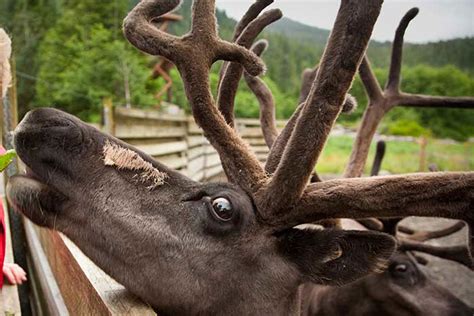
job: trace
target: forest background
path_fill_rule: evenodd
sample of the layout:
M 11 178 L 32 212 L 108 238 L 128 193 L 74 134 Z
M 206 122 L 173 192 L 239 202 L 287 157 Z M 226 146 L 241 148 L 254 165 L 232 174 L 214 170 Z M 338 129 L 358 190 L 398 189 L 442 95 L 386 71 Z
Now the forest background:
M 114 105 L 125 105 L 126 90 L 130 90 L 130 99 L 134 107 L 146 108 L 153 107 L 158 103 L 154 96 L 164 84 L 163 79 L 151 80 L 152 68 L 157 59 L 139 52 L 125 41 L 121 31 L 122 19 L 138 0 L 97 1 L 93 0 L 4 0 L 0 6 L 0 24 L 13 38 L 18 87 L 20 114 L 39 106 L 52 106 L 63 109 L 87 121 L 100 122 L 103 98 L 112 98 Z M 288 118 L 296 108 L 303 69 L 317 65 L 330 31 L 306 25 L 284 18 L 261 35 L 270 42 L 270 47 L 263 57 L 268 69 L 264 79 L 273 92 L 277 106 L 277 117 L 283 119 Z M 451 40 L 422 44 L 405 44 L 402 73 L 403 79 L 402 87 L 405 92 L 452 96 L 474 96 L 474 38 L 460 38 Z M 455 109 L 434 109 L 396 108 L 386 115 L 380 129 L 381 133 L 397 135 L 425 136 L 465 141 L 474 135 L 474 111 Z M 391 43 L 371 41 L 368 54 L 378 77 L 383 86 L 388 71 Z M 236 102 L 236 114 L 241 117 L 258 117 L 258 102 L 243 82 L 240 86 Z M 339 117 L 339 124 L 354 128 L 359 122 L 367 101 L 361 82 L 357 77 L 350 92 L 357 98 L 359 106 L 355 113 Z M 185 19 L 170 26 L 170 32 L 180 35 L 189 30 L 191 0 L 185 0 L 178 13 Z M 173 70 L 171 74 L 174 82 L 172 102 L 189 111 L 183 88 L 177 71 Z M 219 30 L 223 38 L 230 39 L 236 21 L 228 17 L 225 12 L 218 10 Z M 211 79 L 214 93 L 217 86 L 219 63 L 213 69 Z

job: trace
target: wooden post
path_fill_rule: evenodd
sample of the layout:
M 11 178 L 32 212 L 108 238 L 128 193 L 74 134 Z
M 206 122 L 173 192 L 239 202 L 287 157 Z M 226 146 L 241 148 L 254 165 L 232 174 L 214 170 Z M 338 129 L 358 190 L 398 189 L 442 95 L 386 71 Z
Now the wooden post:
M 109 134 L 111 135 L 115 135 L 115 129 L 114 110 L 112 100 L 111 98 L 105 98 L 103 101 L 104 121 L 104 131 Z

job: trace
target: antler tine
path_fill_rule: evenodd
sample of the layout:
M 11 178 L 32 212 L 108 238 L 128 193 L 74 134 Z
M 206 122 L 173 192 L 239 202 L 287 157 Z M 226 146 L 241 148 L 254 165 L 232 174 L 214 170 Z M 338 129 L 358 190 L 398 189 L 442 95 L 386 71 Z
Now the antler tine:
M 401 92 L 398 97 L 400 106 L 409 107 L 418 107 L 441 108 L 451 108 L 470 109 L 474 108 L 474 97 L 454 97 L 434 96 L 406 93 Z
M 195 0 L 193 7 L 193 20 L 191 32 L 180 38 L 170 36 L 160 31 L 150 23 L 157 15 L 163 14 L 176 7 L 179 2 L 175 0 L 144 0 L 137 5 L 127 17 L 124 22 L 124 32 L 129 41 L 138 48 L 152 54 L 157 54 L 166 57 L 176 65 L 182 77 L 187 97 L 190 103 L 196 123 L 202 127 L 206 136 L 219 154 L 224 169 L 230 181 L 237 182 L 245 191 L 252 192 L 257 190 L 262 182 L 266 180 L 266 175 L 257 158 L 250 150 L 245 142 L 227 124 L 215 105 L 210 89 L 209 73 L 212 63 L 220 59 L 236 62 L 242 64 L 246 71 L 253 75 L 259 75 L 264 69 L 264 65 L 257 56 L 244 47 L 221 40 L 217 35 L 214 0 Z
M 282 206 L 295 204 L 301 196 L 313 171 L 313 169 L 335 120 L 341 111 L 345 97 L 366 49 L 372 30 L 381 8 L 382 1 L 349 1 L 342 1 L 335 24 L 319 67 L 319 71 L 305 105 L 302 110 L 281 161 L 269 182 L 261 193 L 262 209 L 275 213 L 280 212 Z M 281 194 L 281 188 L 285 187 L 285 193 Z M 299 168 L 294 168 L 295 164 Z
M 236 42 L 242 32 L 248 25 L 251 22 L 269 5 L 274 2 L 271 0 L 256 0 L 256 2 L 249 7 L 247 11 L 241 19 L 237 24 L 235 28 L 233 37 L 232 42 Z M 218 89 L 220 89 L 221 84 L 223 76 L 229 64 L 228 62 L 224 62 L 222 66 L 219 73 L 219 78 Z
M 400 87 L 400 76 L 402 59 L 404 36 L 405 32 L 410 22 L 416 17 L 420 10 L 416 7 L 409 10 L 404 16 L 401 20 L 395 34 L 395 36 L 392 47 L 392 52 L 391 61 L 388 79 L 386 86 L 386 90 L 396 92 L 398 92 Z
M 379 83 L 376 78 L 366 54 L 363 59 L 359 68 L 359 74 L 363 84 L 365 88 L 366 93 L 370 101 L 374 101 L 379 100 L 383 98 L 383 92 L 381 88 Z
M 302 82 L 300 90 L 299 105 L 287 123 L 284 129 L 276 140 L 276 145 L 272 147 L 265 166 L 265 170 L 270 174 L 274 173 L 280 162 L 289 139 L 290 138 L 305 102 L 311 90 L 311 87 L 316 77 L 319 68 L 317 65 L 314 69 L 308 68 L 303 71 L 302 76 Z M 342 110 L 343 113 L 350 113 L 357 107 L 357 103 L 355 99 L 352 95 L 348 94 L 347 93 Z M 315 171 L 311 178 L 311 183 L 322 181 Z
M 430 245 L 415 241 L 407 240 L 400 240 L 398 249 L 402 251 L 416 251 L 426 253 L 441 258 L 457 262 L 467 267 L 472 270 L 474 267 L 473 261 L 470 255 L 468 247 L 463 246 L 438 246 Z
M 258 77 L 251 76 L 245 72 L 244 76 L 249 87 L 256 96 L 259 101 L 260 107 L 260 118 L 261 126 L 265 141 L 270 150 L 278 137 L 278 131 L 276 126 L 275 107 L 273 96 L 270 90 L 263 80 Z M 269 43 L 265 40 L 260 40 L 252 46 L 252 51 L 259 57 L 266 49 Z M 314 171 L 309 182 L 320 182 L 321 180 L 317 173 Z M 286 137 L 284 141 L 285 146 L 289 137 Z M 280 139 L 279 146 L 284 142 Z M 292 133 L 293 128 L 288 130 Z M 290 123 L 293 127 L 295 125 Z M 277 158 L 280 159 L 281 155 Z
M 265 141 L 268 147 L 271 148 L 278 135 L 278 131 L 276 126 L 275 105 L 273 96 L 270 90 L 263 80 L 258 77 L 252 76 L 245 72 L 244 77 L 248 86 L 256 96 L 260 105 L 260 119 L 261 127 Z M 262 53 L 266 50 L 268 43 L 266 40 L 260 40 L 253 45 L 251 50 L 258 56 L 260 57 Z
M 265 169 L 268 174 L 274 173 L 278 166 L 280 162 L 283 155 L 284 151 L 291 136 L 297 121 L 304 107 L 304 103 L 301 103 L 293 113 L 282 131 L 278 136 L 274 142 L 269 154 L 265 165 Z
M 224 66 L 223 75 L 220 82 L 217 100 L 218 107 L 220 111 L 224 116 L 228 124 L 232 126 L 234 125 L 234 106 L 235 98 L 241 77 L 243 73 L 243 67 L 239 64 L 231 63 Z M 250 48 L 250 47 L 258 35 L 262 32 L 265 27 L 278 20 L 282 17 L 282 12 L 278 9 L 272 9 L 264 13 L 249 23 L 247 27 L 245 28 L 236 41 L 237 44 L 246 48 Z
M 428 240 L 440 238 L 448 236 L 457 232 L 464 228 L 465 224 L 463 221 L 457 221 L 456 223 L 449 226 L 443 229 L 438 230 L 434 231 L 416 231 L 404 226 L 399 226 L 398 231 L 408 235 L 405 238 L 416 241 L 423 242 Z
M 217 20 L 215 14 L 215 0 L 201 0 L 193 2 L 192 13 L 192 27 L 191 34 L 197 37 L 202 37 L 206 38 L 211 37 L 217 37 Z
M 370 143 L 383 116 L 395 106 L 439 107 L 458 108 L 474 108 L 474 97 L 449 97 L 433 96 L 405 93 L 400 91 L 400 77 L 404 34 L 411 20 L 417 15 L 419 10 L 416 7 L 407 12 L 401 20 L 397 29 L 392 48 L 392 55 L 390 69 L 387 84 L 383 92 L 372 70 L 367 56 L 365 56 L 359 69 L 360 76 L 369 99 L 369 103 L 364 113 L 355 141 L 349 162 L 344 173 L 344 177 L 358 177 L 362 175 L 363 171 L 368 155 Z
M 152 55 L 159 55 L 169 59 L 178 52 L 177 43 L 179 42 L 177 37 L 164 32 L 155 27 L 151 22 L 155 19 L 175 9 L 179 4 L 181 0 L 164 0 L 160 1 L 152 0 L 143 0 L 130 12 L 124 20 L 123 28 L 125 37 L 130 41 L 130 43 L 142 51 Z
M 385 220 L 380 220 L 376 218 L 366 218 L 362 219 L 358 219 L 357 221 L 368 229 L 373 230 L 380 231 L 384 231 L 390 234 L 395 235 L 394 230 L 397 224 L 400 219 L 398 219 L 394 222 L 395 219 Z M 385 153 L 385 142 L 380 140 L 377 144 L 376 153 L 372 167 L 371 176 L 378 176 L 380 169 Z
M 319 68 L 317 65 L 314 69 L 308 68 L 303 71 L 302 76 L 302 81 L 298 103 L 300 104 L 306 101 L 307 98 L 311 90 L 312 85 L 316 77 Z
M 235 28 L 233 39 L 234 43 L 239 37 L 243 31 L 248 25 L 251 22 L 267 7 L 275 1 L 271 0 L 256 0 L 249 8 L 242 18 L 241 19 L 237 24 Z
M 372 167 L 370 175 L 373 176 L 377 176 L 379 173 L 384 156 L 385 155 L 386 145 L 384 141 L 378 141 L 377 144 L 376 149 L 376 153 Z
M 316 184 L 310 184 L 292 214 L 281 216 L 280 220 L 284 223 L 289 222 L 295 225 L 302 223 L 328 218 L 351 218 L 355 219 L 372 217 L 381 218 L 414 216 L 431 217 L 441 217 L 465 220 L 470 226 L 474 224 L 474 216 L 472 206 L 474 202 L 474 172 L 445 172 L 443 173 L 431 173 L 361 178 L 339 179 L 327 181 Z M 333 199 L 335 194 L 338 199 Z
M 318 69 L 318 65 L 314 69 L 308 68 L 303 71 L 302 76 L 302 83 L 298 103 L 300 104 L 305 102 L 311 90 L 312 85 L 317 75 Z M 357 106 L 357 102 L 355 98 L 351 95 L 347 93 L 342 110 L 342 113 L 350 113 L 355 110 Z

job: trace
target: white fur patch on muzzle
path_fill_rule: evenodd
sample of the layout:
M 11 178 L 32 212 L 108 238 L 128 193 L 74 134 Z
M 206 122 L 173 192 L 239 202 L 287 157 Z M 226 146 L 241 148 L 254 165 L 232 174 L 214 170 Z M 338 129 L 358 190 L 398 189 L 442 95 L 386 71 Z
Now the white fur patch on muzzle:
M 163 185 L 168 177 L 166 173 L 160 171 L 149 162 L 145 161 L 139 154 L 127 148 L 122 147 L 107 140 L 103 148 L 104 160 L 104 164 L 107 166 L 114 166 L 118 169 L 121 170 L 125 169 L 133 171 L 137 171 L 137 178 L 143 183 L 151 183 L 148 187 L 148 189 L 152 190 L 159 186 Z

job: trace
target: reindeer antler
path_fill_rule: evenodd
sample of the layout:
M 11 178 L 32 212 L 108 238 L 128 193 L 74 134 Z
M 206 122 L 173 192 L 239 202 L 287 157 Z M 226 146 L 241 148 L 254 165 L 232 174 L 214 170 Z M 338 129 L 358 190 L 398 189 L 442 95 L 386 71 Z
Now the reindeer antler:
M 423 243 L 423 242 L 431 239 L 444 237 L 455 233 L 462 229 L 465 225 L 462 221 L 458 221 L 454 224 L 440 230 L 427 232 L 417 232 L 398 224 L 405 218 L 394 218 L 390 219 L 382 219 L 383 225 L 383 231 L 397 238 L 398 242 L 398 250 L 403 251 L 415 251 L 425 253 L 445 259 L 457 262 L 466 266 L 471 269 L 474 269 L 473 260 L 467 245 L 447 246 L 436 246 Z M 427 261 L 417 256 L 414 257 L 422 264 L 427 264 Z M 403 236 L 402 237 L 398 236 L 397 232 L 407 233 L 412 235 L 407 237 Z
M 271 149 L 275 140 L 278 136 L 278 131 L 276 125 L 275 105 L 273 96 L 270 90 L 263 80 L 258 77 L 254 77 L 247 73 L 243 75 L 248 86 L 255 95 L 259 102 L 260 106 L 260 119 L 261 127 L 266 144 Z M 260 40 L 254 44 L 251 49 L 257 56 L 261 56 L 268 46 L 268 42 L 265 40 Z
M 238 182 L 241 187 L 249 192 L 255 191 L 264 180 L 266 176 L 258 160 L 245 143 L 226 122 L 224 118 L 218 110 L 210 92 L 209 71 L 212 63 L 218 60 L 226 60 L 241 64 L 245 70 L 253 75 L 258 75 L 264 70 L 264 66 L 258 57 L 244 47 L 221 40 L 217 34 L 214 0 L 198 0 L 193 5 L 193 15 L 192 30 L 181 38 L 161 32 L 152 24 L 152 20 L 174 9 L 179 4 L 179 0 L 143 0 L 129 13 L 124 22 L 124 34 L 131 43 L 141 50 L 150 54 L 163 56 L 175 63 L 183 79 L 187 98 L 189 99 L 195 120 L 203 129 L 206 136 L 219 153 L 225 172 L 231 181 Z
M 443 229 L 438 230 L 434 231 L 416 231 L 404 226 L 398 226 L 398 231 L 408 235 L 406 239 L 422 242 L 433 239 L 441 238 L 450 235 L 459 231 L 465 226 L 465 223 L 461 221 L 457 221 L 457 222 Z
M 431 96 L 406 93 L 400 91 L 400 80 L 404 35 L 407 28 L 410 22 L 419 12 L 418 8 L 412 8 L 405 15 L 400 22 L 396 32 L 392 48 L 392 52 L 391 61 L 387 84 L 384 90 L 382 90 L 372 70 L 367 56 L 365 56 L 359 69 L 359 73 L 369 99 L 369 103 L 362 119 L 350 159 L 345 172 L 345 177 L 357 177 L 361 176 L 366 162 L 371 141 L 384 114 L 396 106 L 436 107 L 459 108 L 474 108 L 474 97 L 453 97 Z
M 272 177 L 259 194 L 261 201 L 261 208 L 274 213 L 281 211 L 283 206 L 296 203 L 301 197 L 334 122 L 341 111 L 345 96 L 349 88 L 364 53 L 374 25 L 381 8 L 381 1 L 342 1 L 335 24 L 320 64 L 318 74 L 314 82 L 310 93 L 302 109 L 280 162 Z M 285 192 L 281 192 L 281 186 L 285 186 Z
M 436 246 L 422 243 L 422 242 L 413 241 L 411 240 L 399 239 L 399 244 L 398 249 L 402 251 L 416 251 L 425 253 L 430 254 L 437 257 L 457 262 L 467 267 L 472 270 L 474 266 L 472 258 L 469 252 L 469 248 L 465 246 Z
M 163 55 L 175 63 L 183 79 L 187 96 L 190 102 L 196 122 L 202 127 L 206 136 L 219 153 L 226 175 L 251 195 L 258 211 L 260 220 L 279 229 L 330 218 L 402 217 L 407 216 L 437 216 L 462 219 L 474 225 L 474 173 L 439 173 L 398 176 L 332 180 L 306 185 L 334 122 L 341 110 L 347 92 L 364 53 L 381 6 L 382 0 L 343 0 L 337 18 L 315 80 L 305 103 L 300 106 L 294 120 L 294 127 L 280 162 L 270 179 L 245 143 L 227 123 L 216 107 L 209 88 L 209 71 L 213 62 L 220 59 L 240 63 L 249 74 L 258 75 L 264 68 L 259 58 L 244 47 L 218 39 L 215 21 L 213 0 L 196 0 L 193 7 L 193 24 L 191 32 L 180 38 L 161 32 L 149 22 L 155 17 L 171 10 L 177 5 L 178 1 L 144 0 L 130 13 L 125 22 L 125 34 L 132 44 L 149 53 Z
M 259 16 L 260 12 L 273 2 L 273 0 L 257 0 L 249 9 L 240 22 L 237 24 L 234 36 L 235 43 L 249 49 L 253 42 L 266 26 L 278 20 L 282 17 L 282 12 L 278 9 L 273 9 L 266 12 Z M 221 77 L 219 83 L 219 88 L 217 100 L 218 107 L 220 111 L 224 116 L 228 124 L 234 126 L 234 104 L 238 86 L 244 70 L 241 64 L 235 63 L 224 63 L 221 73 Z

